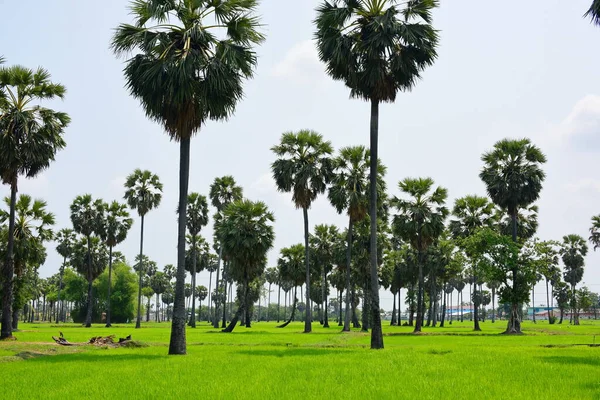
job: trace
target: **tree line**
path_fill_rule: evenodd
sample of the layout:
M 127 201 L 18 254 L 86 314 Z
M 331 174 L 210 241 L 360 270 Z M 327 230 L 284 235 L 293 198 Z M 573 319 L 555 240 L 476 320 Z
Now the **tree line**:
M 391 228 L 397 249 L 407 244 L 416 255 L 417 275 L 417 329 L 424 320 L 425 292 L 425 264 L 442 233 L 447 210 L 443 204 L 446 197 L 444 188 L 435 188 L 432 179 L 406 179 L 399 184 L 404 197 L 386 203 L 383 198 L 380 162 L 378 156 L 379 104 L 395 101 L 398 92 L 412 90 L 423 70 L 437 59 L 438 33 L 432 25 L 432 12 L 439 3 L 434 0 L 416 0 L 400 4 L 392 0 L 364 1 L 325 1 L 316 9 L 315 36 L 319 56 L 331 78 L 345 83 L 352 97 L 370 102 L 370 136 L 367 189 L 368 201 L 361 204 L 365 228 L 350 213 L 346 254 L 347 271 L 351 267 L 354 224 L 368 232 L 368 246 L 362 248 L 365 299 L 368 304 L 372 349 L 383 348 L 379 299 L 379 270 L 382 265 L 387 205 L 397 208 Z M 139 0 L 130 4 L 134 22 L 117 26 L 111 45 L 116 55 L 127 57 L 124 72 L 127 89 L 141 104 L 147 116 L 158 123 L 180 145 L 177 258 L 169 354 L 186 354 L 185 326 L 187 319 L 185 305 L 186 233 L 193 231 L 188 223 L 190 142 L 208 120 L 227 120 L 243 95 L 243 81 L 252 77 L 257 60 L 254 47 L 264 41 L 256 11 L 258 0 L 193 1 L 189 0 Z M 15 66 L 0 70 L 0 148 L 2 181 L 11 187 L 3 278 L 1 338 L 11 338 L 14 294 L 18 281 L 15 212 L 19 176 L 33 177 L 49 166 L 58 151 L 66 146 L 62 135 L 70 120 L 67 114 L 41 107 L 36 101 L 64 97 L 65 87 L 51 82 L 48 72 Z M 469 234 L 462 247 L 469 263 L 475 266 L 476 278 L 484 270 L 502 281 L 500 296 L 512 305 L 507 332 L 520 332 L 518 308 L 531 281 L 530 253 L 523 250 L 524 227 L 519 214 L 536 201 L 544 177 L 537 165 L 545 161 L 543 154 L 527 141 L 504 140 L 484 158 L 485 166 L 481 175 L 490 198 L 509 220 L 510 243 L 498 229 Z M 272 247 L 274 217 L 263 203 L 241 199 L 226 206 L 215 223 L 219 252 L 231 267 L 234 280 L 238 281 L 239 317 L 249 312 L 255 279 L 263 273 L 267 251 Z M 308 209 L 318 194 L 325 193 L 330 165 L 305 154 L 331 152 L 317 134 L 306 132 L 283 136 L 281 144 L 272 148 L 279 158 L 273 165 L 273 175 L 280 190 L 293 193 L 293 201 L 304 214 L 304 275 L 307 306 L 311 297 L 311 256 L 308 227 Z M 99 209 L 88 194 L 77 198 L 71 208 L 73 228 L 79 235 L 77 256 L 84 260 L 88 290 L 87 326 L 91 317 L 94 279 L 105 254 L 101 247 L 108 246 L 109 280 L 111 275 L 112 248 L 118 243 L 93 222 Z M 323 174 L 308 176 L 303 166 L 290 161 L 295 158 L 319 164 Z M 137 319 L 139 326 L 143 267 L 143 243 L 141 239 Z M 500 174 L 514 166 L 523 167 L 525 181 Z M 132 206 L 132 201 L 150 201 L 144 197 L 127 201 L 140 215 L 142 233 L 146 209 Z M 587 14 L 597 24 L 600 5 L 595 0 Z M 502 154 L 518 153 L 522 149 L 529 149 L 518 160 L 502 158 Z M 306 311 L 305 332 L 311 332 L 311 307 Z M 36 239 L 44 241 L 43 233 L 38 232 Z M 192 271 L 197 261 L 193 251 Z

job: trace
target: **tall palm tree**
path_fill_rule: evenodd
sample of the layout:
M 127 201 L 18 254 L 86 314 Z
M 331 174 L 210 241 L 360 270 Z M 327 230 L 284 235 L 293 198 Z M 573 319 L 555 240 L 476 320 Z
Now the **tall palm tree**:
M 545 177 L 545 172 L 540 168 L 546 161 L 546 157 L 539 148 L 532 144 L 529 139 L 512 140 L 504 139 L 495 144 L 493 150 L 483 154 L 482 159 L 484 166 L 479 176 L 487 187 L 488 194 L 492 201 L 511 217 L 511 231 L 513 241 L 518 242 L 518 217 L 519 211 L 532 205 L 539 197 Z M 512 304 L 506 333 L 520 333 L 519 304 Z M 519 291 L 519 280 L 515 279 L 513 286 L 515 291 Z M 518 272 L 515 265 L 512 275 L 516 277 Z
M 63 306 L 61 299 L 61 295 L 63 283 L 64 270 L 67 265 L 67 258 L 71 258 L 74 244 L 76 239 L 75 233 L 72 229 L 64 228 L 55 235 L 55 240 L 58 244 L 56 248 L 57 252 L 63 257 L 63 262 L 59 270 L 59 282 L 57 298 L 57 303 L 59 310 L 57 322 L 64 321 Z
M 440 236 L 444 229 L 444 222 L 449 210 L 444 206 L 447 196 L 447 189 L 440 187 L 434 188 L 434 181 L 430 178 L 407 178 L 399 182 L 399 188 L 409 199 L 396 198 L 392 199 L 392 205 L 396 207 L 399 213 L 393 218 L 393 227 L 395 235 L 411 245 L 417 253 L 418 273 L 417 316 L 414 332 L 421 332 L 423 320 L 424 286 L 423 268 L 425 263 L 424 257 L 427 250 Z
M 590 234 L 589 241 L 593 244 L 594 250 L 595 252 L 599 247 L 600 249 L 600 215 L 596 216 L 592 216 L 592 225 L 590 229 Z
M 197 255 L 199 234 L 202 228 L 208 224 L 208 204 L 206 196 L 193 192 L 188 195 L 187 204 L 187 215 L 186 222 L 191 241 L 190 245 L 192 252 L 192 264 L 191 268 L 192 282 L 192 312 L 189 323 L 192 328 L 196 328 L 195 307 L 195 301 L 196 293 L 195 289 L 196 285 L 196 272 L 198 253 Z
M 363 146 L 343 147 L 334 161 L 335 172 L 328 195 L 329 200 L 338 213 L 347 212 L 349 219 L 346 254 L 346 308 L 343 331 L 350 331 L 350 278 L 353 232 L 354 225 L 365 218 L 369 210 L 369 176 L 370 152 Z M 385 183 L 383 179 L 386 168 L 379 161 L 377 182 L 379 194 L 385 190 Z
M 323 316 L 323 327 L 329 328 L 327 305 L 327 294 L 329 285 L 328 283 L 327 274 L 332 270 L 335 259 L 336 248 L 339 235 L 339 231 L 337 227 L 333 225 L 320 224 L 315 226 L 314 233 L 310 238 L 310 245 L 311 245 L 316 266 L 321 271 L 321 285 L 320 283 L 321 292 L 320 296 L 323 302 L 324 315 Z
M 114 201 L 110 204 L 103 203 L 103 217 L 100 221 L 97 233 L 109 249 L 109 264 L 107 304 L 106 327 L 111 327 L 111 288 L 112 276 L 113 248 L 125 240 L 133 222 L 125 205 Z
M 223 219 L 217 229 L 217 235 L 222 241 L 223 250 L 231 259 L 231 273 L 233 278 L 239 286 L 243 286 L 243 297 L 239 299 L 239 309 L 229 326 L 224 331 L 231 332 L 234 328 L 242 312 L 245 312 L 245 318 L 246 327 L 250 327 L 250 317 L 249 312 L 251 304 L 249 300 L 250 283 L 262 275 L 265 269 L 267 252 L 272 248 L 275 236 L 273 225 L 275 218 L 264 203 L 245 200 L 238 200 L 226 207 L 223 213 Z
M 78 262 L 87 262 L 87 273 L 86 278 L 88 282 L 88 302 L 86 319 L 85 324 L 86 327 L 91 327 L 92 313 L 92 283 L 101 272 L 96 276 L 95 272 L 100 268 L 100 265 L 93 265 L 94 260 L 92 256 L 92 235 L 99 233 L 104 215 L 104 202 L 98 198 L 95 202 L 90 194 L 86 194 L 76 197 L 70 207 L 71 215 L 70 215 L 74 231 L 82 235 L 87 242 L 87 252 L 86 257 L 78 260 Z M 83 266 L 77 267 L 79 271 L 83 271 Z
M 14 282 L 12 312 L 12 329 L 18 329 L 18 315 L 23 305 L 24 296 L 23 295 L 28 277 L 32 273 L 37 274 L 37 269 L 45 262 L 46 256 L 45 242 L 53 239 L 53 233 L 51 229 L 55 222 L 54 214 L 47 211 L 47 203 L 40 199 L 33 199 L 30 195 L 22 194 L 18 197 L 15 205 L 14 244 Z M 10 218 L 11 198 L 5 198 L 6 210 L 0 210 L 0 224 L 5 224 Z M 8 232 L 6 224 L 2 228 L 2 253 L 5 254 L 6 248 L 6 239 Z
M 243 191 L 242 187 L 237 185 L 233 176 L 216 177 L 210 187 L 209 196 L 211 203 L 217 210 L 217 216 L 214 217 L 218 220 L 226 206 L 235 201 L 242 200 L 243 198 Z M 221 264 L 223 257 L 222 246 L 220 241 L 218 241 L 218 258 L 216 270 L 216 282 L 215 287 L 217 291 L 219 287 L 219 276 Z M 218 329 L 218 319 L 217 314 L 218 310 L 217 303 L 215 305 L 213 320 L 213 327 Z M 225 307 L 226 297 L 223 296 L 223 310 L 225 313 Z M 224 319 L 222 328 L 225 328 L 225 317 Z
M 431 25 L 432 11 L 438 4 L 438 0 L 414 0 L 402 3 L 396 0 L 328 0 L 317 9 L 316 35 L 319 57 L 326 65 L 327 73 L 335 80 L 342 80 L 350 90 L 351 97 L 369 101 L 371 106 L 370 121 L 370 174 L 371 188 L 370 192 L 371 242 L 371 308 L 373 324 L 370 347 L 376 349 L 383 348 L 383 339 L 379 306 L 379 293 L 377 253 L 377 183 L 378 137 L 379 105 L 383 102 L 394 102 L 398 92 L 411 90 L 426 67 L 432 65 L 437 56 L 438 35 Z
M 591 18 L 592 22 L 597 25 L 600 26 L 600 0 L 593 0 L 593 2 L 589 9 L 584 15 L 584 17 L 588 17 Z
M 312 332 L 312 320 L 310 302 L 310 262 L 309 231 L 308 210 L 319 194 L 323 194 L 333 175 L 333 168 L 331 156 L 333 149 L 329 141 L 324 141 L 322 136 L 314 131 L 302 130 L 297 133 L 289 132 L 283 134 L 279 145 L 273 146 L 271 149 L 278 158 L 271 166 L 277 189 L 282 192 L 292 192 L 292 200 L 296 207 L 303 210 L 304 221 L 306 292 L 306 310 L 304 333 Z
M 159 296 L 164 293 L 167 289 L 169 285 L 170 280 L 168 274 L 161 271 L 157 271 L 150 279 L 150 285 L 152 289 L 156 295 L 156 309 L 155 318 L 156 322 L 160 322 L 160 312 L 159 314 L 160 307 Z
M 141 219 L 140 234 L 140 261 L 143 262 L 144 223 L 146 214 L 151 210 L 158 207 L 162 199 L 162 194 L 163 186 L 158 176 L 147 170 L 136 169 L 133 173 L 128 176 L 125 183 L 125 193 L 124 198 L 127 202 L 130 208 L 136 210 Z M 138 303 L 136 325 L 136 329 L 141 328 L 141 297 L 143 270 L 143 264 L 139 269 Z
M 485 197 L 473 195 L 469 195 L 456 200 L 452 213 L 456 217 L 449 222 L 449 229 L 452 235 L 456 239 L 462 239 L 474 234 L 479 229 L 485 227 L 492 227 L 495 222 L 494 205 Z M 479 324 L 478 306 L 478 302 L 474 301 L 474 331 L 481 331 Z M 478 282 L 478 269 L 476 263 L 472 262 L 474 275 L 474 280 Z M 479 299 L 477 292 L 477 284 L 474 287 L 473 299 Z
M 10 210 L 8 220 L 8 232 L 6 258 L 4 262 L 2 300 L 2 317 L 0 339 L 12 338 L 12 325 L 11 321 L 13 296 L 14 255 L 15 204 L 17 200 L 18 180 L 19 176 L 34 177 L 47 168 L 54 159 L 57 152 L 66 146 L 63 136 L 64 131 L 70 121 L 69 115 L 38 105 L 39 101 L 63 98 L 66 92 L 65 87 L 50 80 L 50 74 L 41 67 L 34 71 L 20 66 L 0 67 L 0 178 L 3 184 L 10 185 Z
M 578 235 L 571 234 L 564 236 L 560 252 L 565 269 L 563 274 L 565 282 L 571 284 L 571 295 L 572 317 L 574 325 L 579 325 L 579 319 L 576 292 L 576 285 L 583 279 L 585 260 L 585 256 L 587 255 L 588 249 L 585 239 Z
M 130 8 L 134 17 L 134 24 L 120 24 L 113 38 L 112 47 L 117 55 L 136 54 L 128 60 L 124 72 L 128 88 L 131 94 L 140 100 L 147 116 L 163 125 L 167 133 L 180 144 L 179 200 L 178 210 L 187 210 L 187 203 L 191 138 L 207 120 L 224 120 L 233 113 L 236 105 L 243 95 L 243 80 L 252 76 L 257 59 L 252 47 L 265 39 L 258 31 L 259 20 L 254 14 L 258 0 L 137 0 L 131 2 Z M 186 354 L 185 329 L 186 316 L 184 292 L 185 276 L 185 245 L 186 213 L 180 211 L 178 222 L 178 245 L 177 274 L 169 354 Z

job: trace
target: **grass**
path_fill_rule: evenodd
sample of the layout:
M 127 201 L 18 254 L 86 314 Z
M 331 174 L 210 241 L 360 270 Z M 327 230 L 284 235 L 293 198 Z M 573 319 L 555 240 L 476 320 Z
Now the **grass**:
M 483 333 L 474 333 L 468 321 L 443 328 L 425 328 L 423 336 L 410 335 L 411 328 L 385 326 L 385 351 L 369 351 L 369 335 L 357 332 L 342 334 L 335 324 L 328 330 L 315 323 L 311 334 L 302 334 L 303 324 L 295 323 L 283 329 L 275 328 L 275 323 L 255 323 L 251 329 L 239 327 L 231 334 L 221 333 L 205 323 L 187 331 L 188 356 L 167 356 L 170 324 L 148 324 L 138 331 L 131 325 L 118 325 L 108 329 L 100 326 L 86 329 L 76 325 L 22 324 L 17 341 L 0 343 L 0 367 L 3 399 L 51 399 L 80 398 L 97 399 L 220 398 L 235 399 L 250 398 L 311 399 L 343 397 L 352 399 L 379 398 L 460 399 L 464 398 L 559 399 L 600 399 L 600 347 L 589 347 L 593 342 L 600 343 L 600 323 L 583 321 L 581 326 L 524 323 L 525 336 L 505 336 L 497 334 L 506 326 L 504 322 L 482 323 Z M 94 336 L 112 334 L 122 337 L 132 334 L 133 338 L 151 346 L 139 348 L 60 347 L 52 343 L 51 335 L 57 336 L 60 329 L 71 342 L 83 342 Z

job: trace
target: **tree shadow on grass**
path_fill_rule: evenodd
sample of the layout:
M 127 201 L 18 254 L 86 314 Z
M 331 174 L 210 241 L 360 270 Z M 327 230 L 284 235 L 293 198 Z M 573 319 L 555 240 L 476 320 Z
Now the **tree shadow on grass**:
M 287 348 L 283 350 L 276 349 L 268 350 L 245 350 L 235 352 L 238 354 L 243 354 L 253 356 L 284 357 L 313 356 L 325 356 L 335 354 L 339 354 L 348 352 L 340 349 L 322 348 Z
M 34 358 L 29 359 L 28 362 L 35 363 L 44 363 L 53 364 L 65 362 L 93 362 L 112 363 L 142 361 L 148 361 L 164 359 L 168 357 L 167 355 L 128 354 L 112 354 L 106 353 L 102 354 L 90 353 L 75 353 L 71 354 L 64 354 L 53 356 Z
M 550 356 L 546 357 L 542 357 L 542 361 L 562 364 L 581 365 L 585 365 L 597 367 L 600 367 L 600 358 L 583 357 L 569 356 Z

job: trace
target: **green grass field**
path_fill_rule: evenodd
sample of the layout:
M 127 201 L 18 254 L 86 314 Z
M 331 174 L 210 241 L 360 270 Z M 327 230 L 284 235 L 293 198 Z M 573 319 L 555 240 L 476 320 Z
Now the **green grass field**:
M 303 334 L 301 322 L 282 329 L 275 328 L 275 323 L 255 323 L 251 329 L 238 326 L 232 334 L 221 333 L 204 323 L 197 328 L 187 330 L 188 356 L 167 356 L 170 323 L 148 324 L 138 331 L 130 325 L 122 325 L 107 329 L 100 326 L 88 329 L 73 325 L 23 324 L 16 334 L 18 341 L 0 343 L 0 371 L 3 399 L 99 399 L 220 398 L 235 399 L 250 398 L 271 399 L 356 398 L 467 399 L 487 398 L 536 399 L 600 399 L 600 348 L 588 345 L 600 342 L 600 323 L 583 320 L 581 326 L 557 325 L 551 326 L 544 322 L 524 324 L 525 336 L 499 336 L 505 322 L 482 323 L 483 333 L 473 333 L 468 322 L 445 328 L 426 328 L 423 335 L 413 336 L 409 327 L 384 327 L 386 349 L 379 351 L 369 351 L 369 335 L 358 332 L 342 334 L 336 325 L 326 330 L 316 323 L 312 334 Z M 150 346 L 137 348 L 98 348 L 91 346 L 63 347 L 54 344 L 50 336 L 58 336 L 59 329 L 70 342 L 83 342 L 94 336 L 114 334 L 123 337 L 129 335 Z

